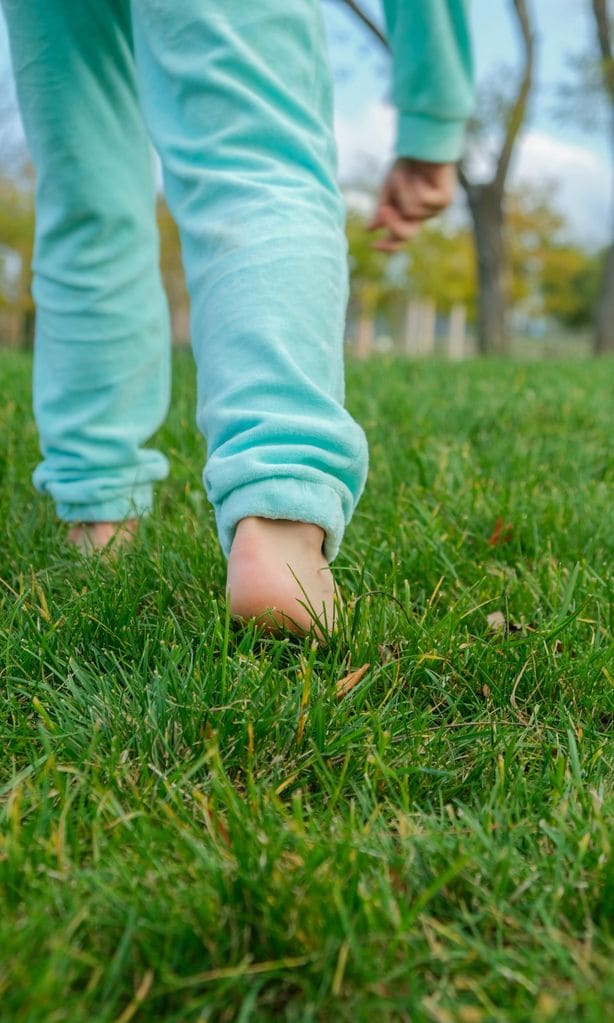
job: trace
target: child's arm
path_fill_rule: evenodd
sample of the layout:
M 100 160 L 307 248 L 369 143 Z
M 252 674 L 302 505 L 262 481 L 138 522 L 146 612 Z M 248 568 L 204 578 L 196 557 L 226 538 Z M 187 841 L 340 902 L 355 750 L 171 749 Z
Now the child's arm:
M 375 245 L 390 252 L 398 249 L 416 232 L 423 221 L 441 211 L 451 200 L 456 182 L 455 162 L 461 157 L 465 124 L 473 106 L 473 80 L 471 45 L 468 22 L 469 0 L 383 0 L 393 64 L 392 98 L 398 110 L 396 150 L 398 159 L 384 181 L 371 229 L 386 228 L 389 233 Z
M 464 127 L 473 105 L 472 57 L 468 21 L 469 0 L 383 0 L 393 64 L 392 98 L 399 112 L 396 151 L 398 156 L 439 163 L 456 162 L 462 154 Z

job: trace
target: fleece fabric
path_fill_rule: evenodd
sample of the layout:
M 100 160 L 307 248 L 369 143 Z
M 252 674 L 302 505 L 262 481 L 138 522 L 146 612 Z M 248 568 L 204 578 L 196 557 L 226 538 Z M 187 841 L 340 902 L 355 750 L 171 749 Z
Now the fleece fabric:
M 149 511 L 153 484 L 168 473 L 165 455 L 146 445 L 166 415 L 169 397 L 169 318 L 160 278 L 151 140 L 161 158 L 166 198 L 179 227 L 191 305 L 191 338 L 197 366 L 197 421 L 209 447 L 203 482 L 215 510 L 222 548 L 228 554 L 237 522 L 248 515 L 309 521 L 324 528 L 326 556 L 333 559 L 366 480 L 367 448 L 363 432 L 344 408 L 342 341 L 348 285 L 343 202 L 337 185 L 331 86 L 319 0 L 3 0 L 20 105 L 36 176 L 36 227 L 33 292 L 37 308 L 33 401 L 43 457 L 33 476 L 36 487 L 54 498 L 59 516 L 66 521 L 114 521 Z M 386 10 L 395 62 L 394 95 L 400 105 L 399 152 L 428 159 L 455 159 L 469 100 L 469 64 L 464 5 L 458 0 L 387 0 Z

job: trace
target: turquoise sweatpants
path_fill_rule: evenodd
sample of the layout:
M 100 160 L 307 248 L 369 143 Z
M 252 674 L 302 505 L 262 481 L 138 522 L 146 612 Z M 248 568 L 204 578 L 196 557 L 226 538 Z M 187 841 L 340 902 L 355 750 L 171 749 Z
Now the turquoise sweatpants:
M 43 458 L 34 475 L 35 486 L 55 500 L 59 517 L 67 521 L 113 521 L 147 512 L 152 503 L 152 484 L 168 473 L 163 454 L 144 446 L 165 417 L 169 396 L 169 320 L 159 274 L 151 138 L 162 160 L 166 198 L 179 226 L 191 304 L 191 333 L 198 374 L 197 423 L 208 441 L 205 488 L 214 507 L 223 551 L 228 554 L 237 522 L 248 515 L 301 520 L 323 527 L 326 555 L 333 558 L 365 481 L 367 456 L 364 434 L 344 409 L 342 341 L 347 289 L 343 206 L 336 182 L 330 83 L 318 0 L 4 0 L 19 100 L 36 174 L 37 221 L 33 269 L 37 316 L 33 399 Z

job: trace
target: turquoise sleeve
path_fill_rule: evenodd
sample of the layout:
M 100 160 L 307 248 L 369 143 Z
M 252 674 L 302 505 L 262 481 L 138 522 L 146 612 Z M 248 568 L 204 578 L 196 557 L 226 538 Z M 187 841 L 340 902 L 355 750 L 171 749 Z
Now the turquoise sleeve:
M 398 110 L 397 155 L 435 162 L 455 162 L 462 154 L 465 124 L 473 106 L 473 75 L 471 42 L 469 30 L 469 0 L 383 0 L 389 42 L 393 60 L 392 98 Z

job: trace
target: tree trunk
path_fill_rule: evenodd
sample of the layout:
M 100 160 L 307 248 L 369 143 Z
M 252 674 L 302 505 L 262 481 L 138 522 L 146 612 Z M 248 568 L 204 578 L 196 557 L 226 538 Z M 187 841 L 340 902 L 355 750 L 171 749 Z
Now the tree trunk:
M 607 249 L 603 270 L 599 297 L 596 311 L 594 349 L 595 355 L 600 355 L 614 353 L 614 242 Z
M 466 306 L 462 303 L 455 303 L 452 308 L 449 315 L 448 332 L 448 358 L 452 361 L 460 361 L 465 358 L 466 324 Z
M 413 298 L 408 304 L 406 309 L 404 325 L 404 353 L 409 356 L 416 355 L 416 346 L 417 328 L 420 316 L 419 309 L 419 303 Z
M 370 356 L 374 347 L 374 342 L 375 328 L 373 314 L 369 311 L 362 311 L 359 317 L 357 326 L 355 344 L 355 355 L 357 359 L 364 360 Z
M 477 327 L 478 339 L 478 351 L 482 354 L 504 354 L 509 349 L 505 320 L 505 282 L 506 258 L 503 231 L 502 197 L 493 183 L 470 185 L 467 191 L 474 227 L 479 286 Z
M 607 250 L 602 274 L 600 290 L 595 316 L 595 328 L 593 348 L 594 355 L 600 355 L 614 353 L 614 240 Z M 596 31 L 604 89 L 610 104 L 610 144 L 614 154 L 614 56 L 612 44 L 611 14 L 608 0 L 592 0 L 592 7 Z
M 20 338 L 20 347 L 30 350 L 34 347 L 35 324 L 35 310 L 31 294 L 32 284 L 31 251 L 22 251 L 20 255 L 21 261 L 21 268 L 19 282 Z
M 614 240 L 612 240 L 606 250 L 600 282 L 599 294 L 594 315 L 593 354 L 597 356 L 614 353 Z M 612 112 L 613 128 L 611 136 L 613 166 L 614 168 L 614 100 L 612 106 Z M 610 200 L 614 209 L 614 187 L 612 187 Z M 610 185 L 614 186 L 614 174 Z
M 34 348 L 35 322 L 35 313 L 33 309 L 29 307 L 22 313 L 21 322 L 21 346 L 23 349 L 30 350 Z
M 432 299 L 427 299 L 422 302 L 421 321 L 421 332 L 419 341 L 420 345 L 420 354 L 425 357 L 433 356 L 435 344 L 436 314 L 436 307 Z
M 525 119 L 529 97 L 532 88 L 535 51 L 528 0 L 511 0 L 521 35 L 524 55 L 524 66 L 515 97 L 506 117 L 505 132 L 493 179 L 484 184 L 474 184 L 469 181 L 461 165 L 460 178 L 466 193 L 472 215 L 477 256 L 479 289 L 478 302 L 478 349 L 480 353 L 504 354 L 508 349 L 505 320 L 506 297 L 505 290 L 506 262 L 503 227 L 504 220 L 503 207 L 506 183 L 514 149 Z
M 502 205 L 506 181 L 514 148 L 525 118 L 529 96 L 532 88 L 535 53 L 535 42 L 532 30 L 529 0 L 509 0 L 520 33 L 524 60 L 522 72 L 513 100 L 505 117 L 504 135 L 497 161 L 493 180 L 486 185 L 473 185 L 460 165 L 460 180 L 467 194 L 475 228 L 474 233 L 478 259 L 479 300 L 478 313 L 478 346 L 480 352 L 502 353 L 508 350 L 505 328 L 505 255 L 503 239 L 503 218 Z M 388 52 L 389 48 L 387 40 L 364 9 L 361 0 L 341 0 Z M 605 10 L 608 0 L 592 0 L 597 18 Z M 612 67 L 612 81 L 614 89 L 614 66 Z

